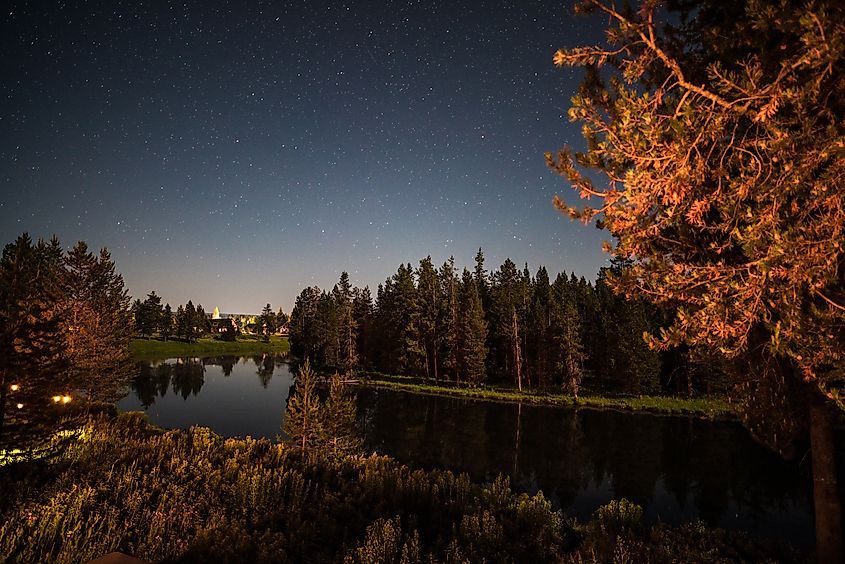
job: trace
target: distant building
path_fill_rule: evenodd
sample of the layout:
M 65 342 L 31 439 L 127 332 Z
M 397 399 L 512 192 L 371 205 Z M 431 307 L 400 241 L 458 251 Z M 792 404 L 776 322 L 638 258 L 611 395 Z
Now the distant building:
M 229 318 L 212 317 L 209 321 L 209 331 L 213 334 L 229 334 L 233 336 L 239 331 L 233 319 Z
M 239 333 L 253 334 L 256 329 L 256 320 L 259 316 L 255 314 L 235 313 L 221 313 L 219 307 L 215 306 L 214 310 L 209 316 L 208 320 L 209 324 L 209 329 L 212 334 L 223 334 L 228 333 L 232 335 Z

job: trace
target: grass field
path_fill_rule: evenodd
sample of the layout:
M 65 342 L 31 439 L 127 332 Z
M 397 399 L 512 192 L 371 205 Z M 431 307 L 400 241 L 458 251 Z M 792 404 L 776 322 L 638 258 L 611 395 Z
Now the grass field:
M 460 387 L 429 382 L 420 382 L 419 379 L 368 373 L 363 381 L 364 385 L 393 389 L 408 392 L 441 395 L 496 401 L 518 402 L 534 404 L 603 409 L 614 409 L 680 415 L 692 415 L 710 418 L 723 417 L 733 417 L 735 412 L 730 403 L 723 399 L 713 398 L 683 398 L 664 396 L 579 396 L 577 401 L 569 394 L 520 391 L 513 389 L 482 387 Z
M 242 337 L 235 341 L 224 341 L 204 338 L 192 343 L 171 340 L 167 341 L 140 339 L 133 339 L 130 344 L 130 349 L 134 358 L 158 358 L 166 356 L 187 356 L 271 352 L 288 353 L 290 349 L 287 337 L 272 336 L 267 344 L 257 337 Z

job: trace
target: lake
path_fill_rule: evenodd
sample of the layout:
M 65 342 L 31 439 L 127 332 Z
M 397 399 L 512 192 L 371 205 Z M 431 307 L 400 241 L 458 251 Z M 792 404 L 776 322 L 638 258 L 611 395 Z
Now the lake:
M 697 418 L 513 404 L 411 394 L 382 389 L 360 388 L 356 393 L 366 449 L 391 456 L 413 467 L 444 468 L 467 473 L 476 481 L 490 481 L 501 472 L 510 476 L 515 489 L 532 493 L 541 490 L 554 505 L 581 519 L 587 519 L 596 508 L 614 498 L 626 498 L 644 506 L 646 519 L 672 524 L 700 518 L 711 525 L 746 531 L 755 536 L 784 539 L 805 550 L 814 547 L 812 488 L 808 461 L 786 461 L 754 442 L 746 430 L 736 422 L 702 420 Z M 244 357 L 227 356 L 142 362 L 128 395 L 118 403 L 119 410 L 143 410 L 154 424 L 170 428 L 185 428 L 195 425 L 207 426 L 223 436 L 279 437 L 285 404 L 293 379 L 282 356 L 262 354 Z

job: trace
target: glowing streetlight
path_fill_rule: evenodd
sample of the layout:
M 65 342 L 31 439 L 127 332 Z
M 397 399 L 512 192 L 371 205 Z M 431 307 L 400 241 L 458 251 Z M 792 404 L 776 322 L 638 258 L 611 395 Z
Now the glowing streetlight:
M 12 384 L 10 387 L 11 391 L 18 391 L 19 389 L 19 385 L 17 384 Z
M 53 396 L 52 399 L 54 403 L 58 403 L 62 400 L 62 396 L 60 396 L 56 395 L 58 396 Z
M 71 396 L 67 395 L 63 395 L 61 399 L 62 403 L 66 404 L 70 402 L 71 400 Z
M 17 403 L 16 405 L 17 409 L 22 409 L 24 406 L 25 405 L 21 403 Z

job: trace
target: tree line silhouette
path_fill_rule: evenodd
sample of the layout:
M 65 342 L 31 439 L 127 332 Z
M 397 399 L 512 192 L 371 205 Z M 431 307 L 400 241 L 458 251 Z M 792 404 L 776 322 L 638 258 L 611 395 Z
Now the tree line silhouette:
M 368 287 L 353 288 L 345 271 L 330 292 L 308 286 L 298 295 L 290 319 L 291 352 L 298 357 L 311 359 L 317 364 L 350 372 L 360 370 L 421 377 L 469 385 L 492 384 L 513 385 L 519 389 L 558 388 L 577 395 L 582 385 L 597 390 L 636 394 L 668 392 L 709 393 L 722 390 L 723 379 L 718 360 L 684 347 L 663 351 L 651 350 L 644 342 L 643 333 L 655 333 L 670 324 L 674 312 L 614 294 L 607 283 L 608 275 L 625 267 L 618 261 L 600 271 L 594 283 L 563 272 L 551 280 L 546 268 L 541 266 L 532 276 L 527 265 L 521 270 L 509 258 L 492 273 L 485 269 L 483 252 L 479 249 L 473 270 L 458 270 L 452 257 L 437 269 L 429 256 L 421 260 L 417 268 L 405 263 L 378 288 L 374 299 Z

